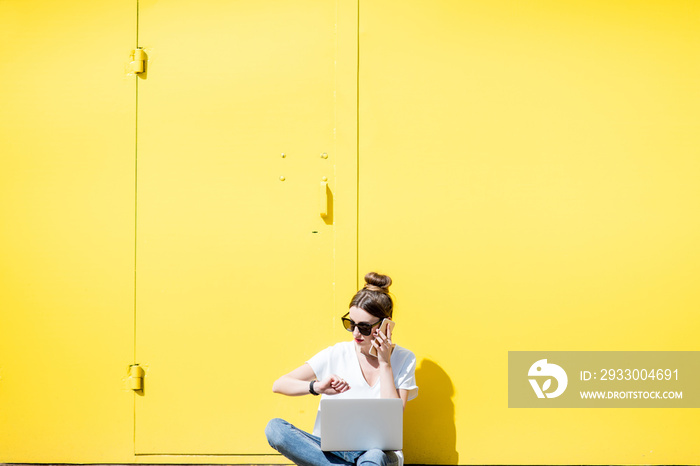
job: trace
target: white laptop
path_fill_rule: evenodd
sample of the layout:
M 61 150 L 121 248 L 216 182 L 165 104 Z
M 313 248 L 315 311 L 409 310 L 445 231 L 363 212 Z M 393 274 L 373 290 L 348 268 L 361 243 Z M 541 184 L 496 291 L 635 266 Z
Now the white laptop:
M 326 451 L 364 451 L 376 448 L 383 450 L 401 450 L 403 438 L 403 402 L 399 399 L 343 399 L 325 398 L 320 401 L 321 421 L 321 450 Z

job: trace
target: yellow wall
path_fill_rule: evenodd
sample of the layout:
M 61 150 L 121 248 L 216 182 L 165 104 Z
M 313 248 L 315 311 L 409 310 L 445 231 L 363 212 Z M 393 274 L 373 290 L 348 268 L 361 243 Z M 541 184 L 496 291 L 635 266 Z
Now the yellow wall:
M 406 453 L 409 464 L 698 464 L 697 415 L 694 409 L 507 409 L 507 352 L 515 350 L 693 350 L 698 328 L 699 153 L 700 12 L 693 1 L 652 2 L 440 1 L 433 2 L 245 1 L 40 2 L 0 1 L 0 244 L 0 462 L 229 463 L 285 463 L 266 444 L 262 430 L 270 416 L 284 417 L 311 429 L 316 399 L 272 396 L 271 381 L 327 345 L 347 337 L 337 322 L 365 272 L 373 269 L 392 275 L 396 299 L 396 341 L 417 353 L 420 395 L 406 410 Z M 148 54 L 146 73 L 136 78 L 126 67 L 136 44 Z M 126 369 L 135 362 L 147 369 L 143 392 L 129 390 Z M 319 214 L 322 177 L 328 180 L 331 210 L 325 220 Z
M 125 61 L 135 42 L 135 5 L 116 1 L 94 2 L 85 1 L 28 3 L 0 1 L 0 159 L 0 462 L 84 460 L 84 445 L 95 458 L 118 457 L 133 440 L 133 396 L 124 384 L 128 365 L 133 362 L 134 314 L 134 164 L 135 78 L 125 76 Z
M 394 277 L 398 306 L 396 340 L 415 350 L 422 362 L 418 372 L 422 393 L 408 412 L 409 461 L 470 464 L 698 464 L 698 413 L 693 409 L 508 409 L 507 397 L 508 351 L 601 350 L 697 350 L 699 294 L 700 176 L 700 61 L 700 14 L 696 2 L 522 1 L 456 2 L 377 1 L 360 3 L 359 142 L 359 271 L 380 268 Z

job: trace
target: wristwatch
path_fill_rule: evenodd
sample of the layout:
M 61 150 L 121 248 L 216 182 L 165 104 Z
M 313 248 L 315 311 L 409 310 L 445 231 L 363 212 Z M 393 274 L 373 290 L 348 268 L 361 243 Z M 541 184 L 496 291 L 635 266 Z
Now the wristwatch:
M 309 393 L 310 393 L 315 396 L 317 396 L 320 394 L 316 392 L 315 393 L 313 386 L 314 383 L 318 381 L 316 380 L 312 380 L 309 385 Z

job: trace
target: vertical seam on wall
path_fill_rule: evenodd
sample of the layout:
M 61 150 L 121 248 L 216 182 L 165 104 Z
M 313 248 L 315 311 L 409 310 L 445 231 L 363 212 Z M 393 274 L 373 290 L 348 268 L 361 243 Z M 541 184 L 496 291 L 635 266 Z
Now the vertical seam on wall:
M 355 278 L 356 282 L 355 289 L 359 289 L 359 278 L 360 232 L 360 0 L 358 0 L 357 7 L 357 59 L 356 82 L 356 159 L 356 265 L 356 269 Z
M 139 101 L 138 97 L 139 79 L 138 75 L 135 75 L 135 121 L 134 172 L 134 296 L 133 331 L 133 364 L 137 364 L 136 357 L 136 333 L 137 329 L 136 324 L 136 276 L 137 270 L 136 266 L 137 256 L 137 214 L 138 204 L 137 200 L 138 194 L 138 105 Z M 136 432 L 136 401 L 137 393 L 133 392 L 133 452 L 135 456 Z M 138 48 L 139 42 L 139 2 L 136 0 L 136 43 L 135 48 Z

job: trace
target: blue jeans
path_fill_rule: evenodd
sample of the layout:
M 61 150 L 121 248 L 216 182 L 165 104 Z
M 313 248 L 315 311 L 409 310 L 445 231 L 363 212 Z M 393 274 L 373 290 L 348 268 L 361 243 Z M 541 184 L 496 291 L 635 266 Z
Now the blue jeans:
M 396 454 L 392 451 L 384 451 L 376 449 L 366 451 L 347 451 L 327 452 L 321 451 L 320 438 L 301 430 L 284 420 L 277 418 L 269 422 L 265 430 L 269 445 L 299 466 L 327 466 L 336 465 L 345 466 L 349 465 L 366 466 L 398 466 L 398 461 Z

